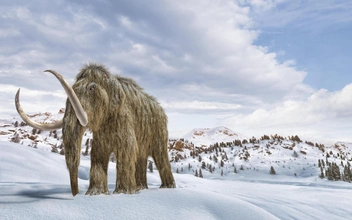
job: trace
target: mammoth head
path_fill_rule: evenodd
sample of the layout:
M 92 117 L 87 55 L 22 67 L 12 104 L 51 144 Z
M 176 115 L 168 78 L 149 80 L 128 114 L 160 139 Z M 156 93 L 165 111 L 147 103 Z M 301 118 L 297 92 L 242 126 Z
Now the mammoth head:
M 72 87 L 69 85 L 62 75 L 52 70 L 43 71 L 53 74 L 59 81 L 63 87 L 68 97 L 68 107 L 72 107 L 74 114 L 68 114 L 64 117 L 75 117 L 84 128 L 86 126 L 92 130 L 98 129 L 105 116 L 107 116 L 106 111 L 108 109 L 109 101 L 109 96 L 108 92 L 110 87 L 111 77 L 108 71 L 106 71 L 104 67 L 98 65 L 90 64 L 83 68 L 77 76 L 76 81 Z M 62 120 L 49 124 L 39 123 L 32 120 L 26 115 L 20 105 L 19 99 L 20 89 L 16 93 L 15 101 L 16 109 L 23 120 L 29 125 L 41 130 L 56 130 L 62 128 L 64 121 Z
M 112 80 L 110 74 L 102 66 L 90 64 L 83 68 L 77 76 L 76 81 L 73 85 L 72 88 L 80 101 L 80 103 L 85 111 L 89 122 L 87 125 L 88 128 L 93 131 L 99 129 L 101 125 L 108 116 L 110 102 L 111 84 Z M 71 106 L 74 106 L 69 98 Z

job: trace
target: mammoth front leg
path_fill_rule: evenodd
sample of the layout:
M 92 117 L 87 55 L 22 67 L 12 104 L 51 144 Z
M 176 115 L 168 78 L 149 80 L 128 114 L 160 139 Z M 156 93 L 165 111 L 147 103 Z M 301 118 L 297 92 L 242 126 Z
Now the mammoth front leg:
M 93 135 L 93 139 L 91 153 L 91 160 L 90 177 L 90 181 L 88 190 L 85 195 L 90 195 L 109 194 L 107 180 L 108 174 L 107 176 L 108 165 L 109 161 L 110 151 L 108 150 L 106 144 L 105 146 L 101 144 L 98 137 L 94 136 L 94 133 Z
M 116 171 L 117 172 L 116 181 L 116 187 L 113 193 L 124 193 L 133 194 L 138 192 L 135 175 L 136 174 L 137 146 L 135 138 L 133 136 L 129 136 L 123 143 L 118 145 L 117 153 L 116 151 L 115 154 L 117 156 Z

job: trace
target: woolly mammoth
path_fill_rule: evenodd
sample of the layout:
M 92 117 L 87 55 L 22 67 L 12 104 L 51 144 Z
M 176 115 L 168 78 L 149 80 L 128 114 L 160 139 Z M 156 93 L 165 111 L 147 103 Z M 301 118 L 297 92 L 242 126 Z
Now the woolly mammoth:
M 23 120 L 30 126 L 43 130 L 54 130 L 62 128 L 63 140 L 66 162 L 70 177 L 72 195 L 78 194 L 78 169 L 80 160 L 82 136 L 87 128 L 92 131 L 93 135 L 91 154 L 90 182 L 86 195 L 109 194 L 107 180 L 107 174 L 109 158 L 112 152 L 116 157 L 116 187 L 113 193 L 135 193 L 139 190 L 148 187 L 146 173 L 148 156 L 152 157 L 159 171 L 161 180 L 161 188 L 174 188 L 175 184 L 168 157 L 167 146 L 168 139 L 167 122 L 167 117 L 164 111 L 155 98 L 149 95 L 131 79 L 110 74 L 104 66 L 96 64 L 88 64 L 81 69 L 76 78 L 76 82 L 71 87 L 60 74 L 52 70 L 46 70 L 54 75 L 62 85 L 68 97 L 66 104 L 66 110 L 62 120 L 49 124 L 38 123 L 30 119 L 23 111 L 19 102 L 20 88 L 15 97 L 16 109 Z

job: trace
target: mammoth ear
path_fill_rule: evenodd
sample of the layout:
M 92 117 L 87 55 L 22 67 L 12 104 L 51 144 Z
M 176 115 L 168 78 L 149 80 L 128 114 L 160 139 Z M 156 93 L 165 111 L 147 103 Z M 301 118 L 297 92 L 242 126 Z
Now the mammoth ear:
M 112 92 L 111 96 L 113 105 L 117 106 L 118 108 L 122 106 L 125 102 L 126 95 L 124 90 L 122 89 L 121 85 L 117 83 L 117 85 L 115 85 L 115 89 Z

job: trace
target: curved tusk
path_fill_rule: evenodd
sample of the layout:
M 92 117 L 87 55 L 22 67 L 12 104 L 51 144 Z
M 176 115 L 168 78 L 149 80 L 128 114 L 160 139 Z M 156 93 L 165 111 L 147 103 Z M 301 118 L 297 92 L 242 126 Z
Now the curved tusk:
M 63 126 L 63 119 L 60 120 L 56 122 L 48 124 L 44 123 L 39 123 L 32 120 L 26 115 L 20 105 L 19 96 L 20 93 L 20 89 L 18 89 L 18 90 L 15 97 L 15 101 L 16 109 L 23 121 L 25 122 L 32 127 L 42 130 L 48 131 L 61 129 Z
M 59 81 L 63 87 L 66 93 L 75 112 L 77 118 L 82 126 L 86 126 L 88 123 L 88 119 L 87 115 L 82 106 L 79 100 L 71 86 L 69 85 L 62 75 L 52 70 L 46 70 L 43 72 L 49 72 L 53 74 Z

